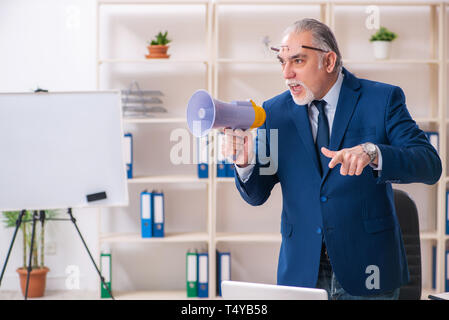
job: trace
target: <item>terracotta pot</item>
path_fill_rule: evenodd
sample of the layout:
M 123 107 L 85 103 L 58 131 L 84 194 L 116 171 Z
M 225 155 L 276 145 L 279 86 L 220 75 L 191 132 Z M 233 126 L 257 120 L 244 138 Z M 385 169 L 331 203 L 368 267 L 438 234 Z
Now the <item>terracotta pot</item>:
M 156 58 L 169 58 L 170 55 L 167 54 L 167 49 L 168 51 L 169 46 L 165 45 L 151 45 L 146 47 L 148 48 L 150 54 L 145 56 L 149 59 Z
M 41 297 L 44 295 L 46 284 L 46 275 L 50 270 L 46 267 L 42 268 L 34 269 L 31 272 L 30 277 L 28 293 L 29 298 Z M 25 296 L 26 285 L 27 277 L 27 269 L 23 268 L 16 269 L 19 274 L 20 282 L 21 289 L 24 296 Z

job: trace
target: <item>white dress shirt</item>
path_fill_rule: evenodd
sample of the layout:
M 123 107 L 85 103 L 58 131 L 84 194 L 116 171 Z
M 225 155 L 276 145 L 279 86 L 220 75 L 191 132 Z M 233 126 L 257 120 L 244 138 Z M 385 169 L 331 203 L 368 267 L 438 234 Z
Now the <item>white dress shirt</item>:
M 331 88 L 321 100 L 326 101 L 325 112 L 328 120 L 329 128 L 329 138 L 331 135 L 333 122 L 342 85 L 344 76 L 343 73 L 339 73 L 337 80 Z M 319 112 L 316 106 L 311 102 L 308 106 L 308 114 L 312 132 L 313 139 L 316 140 L 316 138 L 318 127 L 318 118 Z M 244 184 L 250 177 L 254 167 L 254 164 L 251 164 L 243 168 L 241 168 L 235 165 L 237 173 L 241 180 Z M 382 167 L 382 159 L 380 151 L 376 145 L 378 156 L 378 165 L 370 164 L 373 169 L 380 171 Z M 304 107 L 299 105 L 298 105 L 298 107 Z

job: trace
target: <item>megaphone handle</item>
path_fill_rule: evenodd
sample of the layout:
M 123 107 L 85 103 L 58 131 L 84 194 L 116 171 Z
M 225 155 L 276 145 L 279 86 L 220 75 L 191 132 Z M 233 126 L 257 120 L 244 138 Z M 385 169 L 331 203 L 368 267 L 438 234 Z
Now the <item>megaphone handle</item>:
M 238 149 L 240 150 L 237 150 L 236 154 L 231 157 L 232 161 L 234 161 L 239 157 L 241 152 L 242 152 L 242 149 Z M 232 138 L 242 139 L 242 137 L 238 135 L 231 133 L 230 135 L 234 137 Z M 233 130 L 235 130 L 234 128 Z

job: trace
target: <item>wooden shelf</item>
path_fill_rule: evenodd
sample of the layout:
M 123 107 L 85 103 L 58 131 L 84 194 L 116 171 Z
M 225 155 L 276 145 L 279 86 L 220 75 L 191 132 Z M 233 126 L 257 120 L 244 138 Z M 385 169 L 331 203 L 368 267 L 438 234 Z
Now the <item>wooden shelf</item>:
M 128 180 L 128 184 L 135 184 L 156 183 L 203 183 L 207 184 L 209 181 L 209 179 L 201 179 L 196 176 L 192 175 L 168 175 L 164 176 L 158 176 L 136 177 Z
M 281 243 L 281 233 L 217 233 L 215 240 L 217 242 L 234 242 L 255 243 Z
M 282 0 L 278 1 L 268 0 L 215 0 L 216 5 L 317 5 L 317 6 L 326 4 L 329 1 L 317 0 L 318 1 L 312 0 L 301 0 L 297 1 L 293 0 Z
M 208 234 L 205 232 L 189 232 L 187 233 L 166 233 L 164 237 L 142 238 L 140 233 L 116 233 L 104 234 L 100 235 L 100 241 L 104 243 L 180 243 L 203 242 L 208 242 Z
M 235 182 L 235 178 L 231 177 L 228 177 L 224 178 L 216 178 L 216 182 L 219 183 L 233 183 Z
M 173 300 L 196 299 L 201 299 L 199 298 L 187 298 L 186 290 L 174 290 L 170 291 L 142 291 L 120 292 L 113 292 L 114 298 L 117 300 Z
M 435 59 L 387 59 L 383 60 L 365 59 L 343 59 L 343 64 L 372 64 L 376 65 L 381 64 L 435 64 L 435 65 L 439 64 L 439 60 Z M 265 64 L 280 65 L 274 55 L 272 59 L 256 59 L 234 58 L 223 58 L 217 59 L 217 63 L 224 64 Z
M 435 232 L 430 232 L 424 231 L 426 232 L 420 232 L 420 239 L 423 240 L 437 240 L 438 238 L 438 234 Z
M 127 124 L 169 124 L 174 123 L 172 124 L 179 123 L 187 123 L 187 122 L 186 118 L 181 117 L 175 118 L 176 117 L 170 118 L 166 117 L 168 118 L 123 118 L 123 122 Z
M 97 0 L 98 4 L 101 5 L 201 5 L 208 4 L 210 0 L 185 0 L 187 1 L 179 0 L 132 0 L 128 1 L 124 0 Z
M 147 59 L 141 58 L 143 59 L 101 59 L 96 62 L 100 65 L 103 64 L 131 64 L 135 63 L 144 64 L 208 64 L 208 61 L 203 59 L 175 59 L 171 58 L 165 59 Z
M 438 5 L 442 3 L 442 1 L 416 1 L 412 0 L 404 1 L 377 1 L 373 3 L 372 1 L 366 0 L 359 0 L 349 1 L 341 0 L 343 1 L 337 0 L 333 0 L 331 4 L 338 6 L 360 6 L 373 5 L 373 4 L 377 6 L 425 6 Z
M 279 61 L 274 57 L 273 58 L 273 59 L 246 59 L 224 58 L 217 59 L 217 63 L 224 64 L 234 64 L 232 63 L 239 64 L 265 64 L 280 65 Z
M 418 123 L 438 123 L 439 121 L 439 119 L 434 117 L 416 117 L 412 118 Z
M 434 59 L 387 59 L 383 60 L 363 59 L 343 59 L 343 63 L 354 64 L 438 64 L 440 60 Z

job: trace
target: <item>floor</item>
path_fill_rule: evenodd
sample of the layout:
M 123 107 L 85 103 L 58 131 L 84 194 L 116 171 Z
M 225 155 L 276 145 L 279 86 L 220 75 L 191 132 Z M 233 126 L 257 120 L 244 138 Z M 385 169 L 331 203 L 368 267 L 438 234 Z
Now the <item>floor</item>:
M 38 298 L 28 298 L 31 300 L 99 300 L 98 293 L 93 291 L 69 290 L 62 291 L 46 291 L 44 297 Z M 123 300 L 131 299 L 132 300 L 151 300 L 166 299 L 170 300 L 175 299 L 185 299 L 185 296 L 180 297 L 179 295 L 171 296 L 166 293 L 165 295 L 158 294 L 157 297 L 144 292 L 139 297 L 139 293 L 135 293 L 132 295 L 121 295 L 117 294 L 116 299 Z M 0 300 L 22 300 L 25 298 L 20 291 L 10 291 L 0 290 Z M 424 300 L 428 300 L 428 294 L 434 294 L 434 292 L 427 292 L 423 291 L 422 298 Z
M 64 291 L 46 291 L 44 297 L 38 298 L 29 298 L 29 300 L 94 300 L 98 299 L 98 294 L 95 292 L 89 292 L 77 290 L 68 290 Z M 0 291 L 0 300 L 22 300 L 25 298 L 20 291 Z

